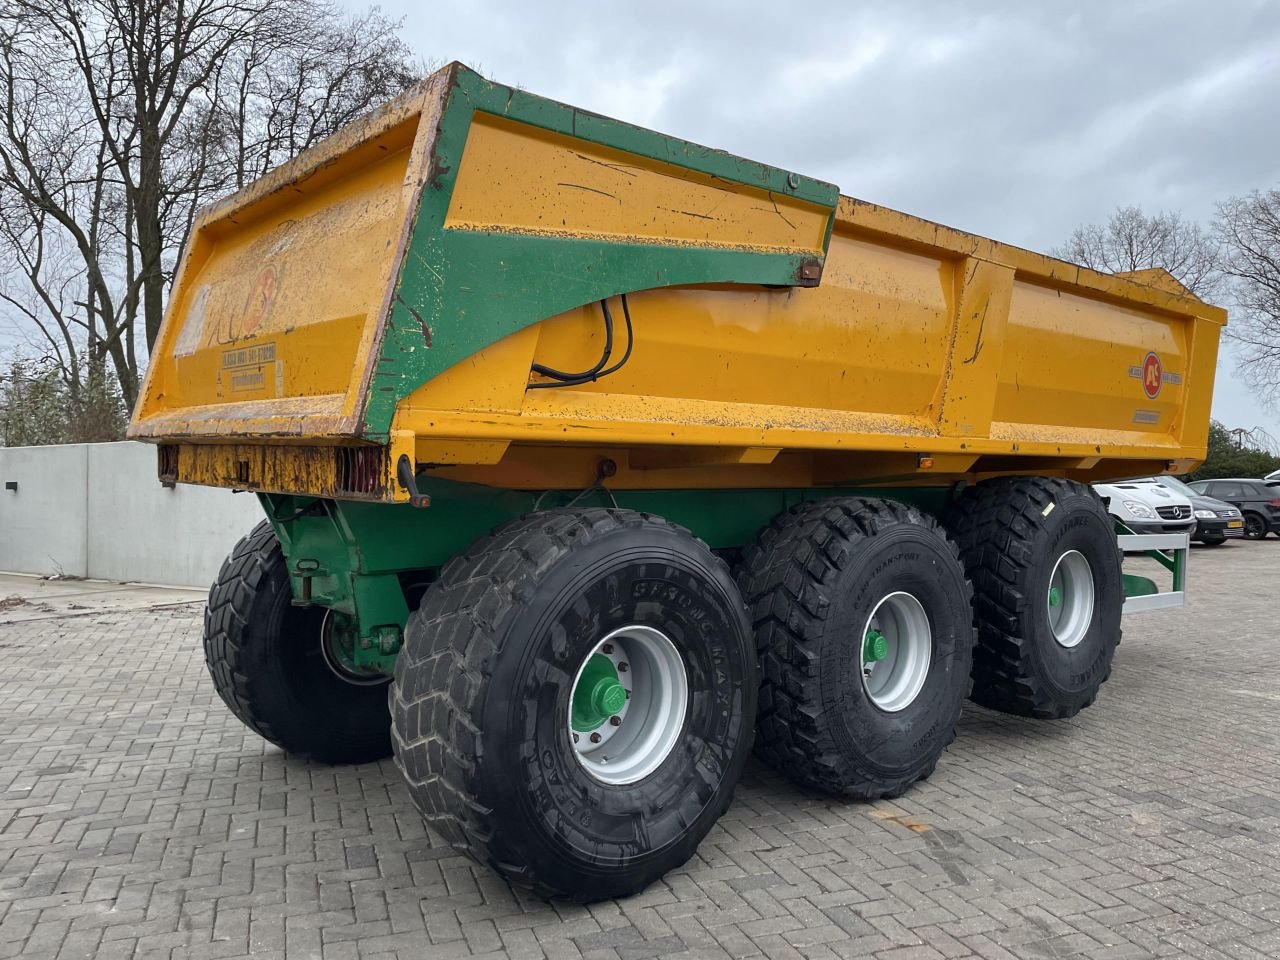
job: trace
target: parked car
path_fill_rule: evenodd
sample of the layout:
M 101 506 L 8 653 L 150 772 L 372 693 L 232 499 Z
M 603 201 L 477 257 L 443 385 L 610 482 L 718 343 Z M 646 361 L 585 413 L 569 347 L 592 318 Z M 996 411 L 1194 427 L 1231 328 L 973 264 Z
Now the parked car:
M 1240 538 L 1244 536 L 1243 512 L 1231 504 L 1199 494 L 1179 478 L 1167 474 L 1152 479 L 1167 488 L 1187 497 L 1191 502 L 1196 520 L 1196 529 L 1191 539 L 1212 546 L 1220 545 L 1228 539 Z
M 1165 533 L 1185 533 L 1194 534 L 1197 521 L 1194 515 L 1194 508 L 1187 497 L 1149 478 L 1115 483 L 1097 483 L 1092 486 L 1103 498 L 1112 517 L 1120 521 L 1134 533 L 1142 534 Z
M 1263 480 L 1247 478 L 1220 478 L 1198 481 L 1188 485 L 1197 492 L 1229 503 L 1242 510 L 1245 538 L 1257 540 L 1264 538 L 1268 532 L 1280 532 L 1280 490 L 1270 486 Z

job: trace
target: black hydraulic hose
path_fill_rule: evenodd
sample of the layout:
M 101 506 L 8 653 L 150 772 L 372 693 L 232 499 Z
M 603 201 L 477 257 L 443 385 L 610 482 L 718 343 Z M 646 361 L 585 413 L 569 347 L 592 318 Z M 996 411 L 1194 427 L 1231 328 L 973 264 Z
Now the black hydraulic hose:
M 569 373 L 536 363 L 531 366 L 531 372 L 550 378 L 550 382 L 544 382 L 528 384 L 528 389 L 540 389 L 581 385 L 593 381 L 617 371 L 629 360 L 634 346 L 634 330 L 626 294 L 621 296 L 627 335 L 627 346 L 621 359 L 611 367 L 606 367 L 613 351 L 613 317 L 608 305 L 607 299 L 600 301 L 605 325 L 605 344 L 601 357 L 590 370 L 574 373 Z

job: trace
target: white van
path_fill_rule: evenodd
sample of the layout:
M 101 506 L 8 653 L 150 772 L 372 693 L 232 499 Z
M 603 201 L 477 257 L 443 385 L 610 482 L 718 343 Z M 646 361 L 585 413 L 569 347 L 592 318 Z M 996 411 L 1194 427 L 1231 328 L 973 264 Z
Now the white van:
M 1136 480 L 1114 483 L 1097 483 L 1092 486 L 1107 503 L 1108 512 L 1136 534 L 1194 532 L 1196 520 L 1191 502 L 1187 497 L 1165 486 L 1152 477 Z

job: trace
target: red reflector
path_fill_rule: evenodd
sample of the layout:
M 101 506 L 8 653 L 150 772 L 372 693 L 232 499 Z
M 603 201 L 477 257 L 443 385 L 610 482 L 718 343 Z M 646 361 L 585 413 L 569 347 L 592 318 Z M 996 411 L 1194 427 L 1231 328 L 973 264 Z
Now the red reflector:
M 1280 508 L 1280 499 L 1273 499 L 1268 502 L 1268 506 L 1275 508 Z
M 383 488 L 383 449 L 379 447 L 336 447 L 335 452 L 335 466 L 336 470 L 335 485 L 338 492 L 359 495 L 381 495 Z
M 178 446 L 170 444 L 163 444 L 158 446 L 158 477 L 163 482 L 175 482 L 178 478 L 178 460 L 179 450 Z

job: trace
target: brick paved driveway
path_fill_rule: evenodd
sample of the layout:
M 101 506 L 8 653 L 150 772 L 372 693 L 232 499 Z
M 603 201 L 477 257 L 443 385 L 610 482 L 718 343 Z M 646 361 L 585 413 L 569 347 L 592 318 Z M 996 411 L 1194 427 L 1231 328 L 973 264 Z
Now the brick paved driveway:
M 770 957 L 1275 958 L 1280 949 L 1280 608 L 1263 597 L 1280 587 L 1280 541 L 1194 551 L 1191 607 L 1130 618 L 1113 675 L 1097 705 L 1072 721 L 1035 723 L 969 708 L 959 738 L 932 779 L 896 803 L 840 804 L 798 790 L 758 767 L 751 768 L 731 809 L 688 864 L 637 898 L 588 907 L 552 906 L 517 895 L 425 832 L 390 764 L 334 769 L 291 761 L 233 721 L 208 684 L 199 652 L 199 607 L 71 615 L 0 626 L 0 957 L 269 957 L 380 958 L 495 956 L 522 958 Z

